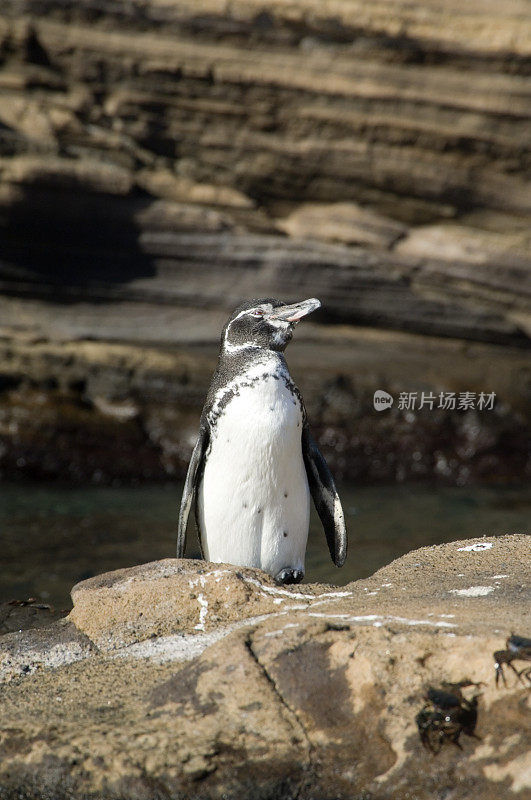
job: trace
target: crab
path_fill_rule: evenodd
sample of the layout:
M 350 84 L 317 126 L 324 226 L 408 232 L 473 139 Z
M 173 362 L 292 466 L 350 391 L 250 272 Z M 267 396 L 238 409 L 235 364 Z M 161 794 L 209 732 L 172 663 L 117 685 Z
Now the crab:
M 462 681 L 458 684 L 443 682 L 440 688 L 429 687 L 425 696 L 425 705 L 415 717 L 422 745 L 435 755 L 439 752 L 444 743 L 448 741 L 462 749 L 459 739 L 461 732 L 473 738 L 480 738 L 474 733 L 477 720 L 477 710 L 479 694 L 475 694 L 470 700 L 466 699 L 461 691 L 462 687 L 478 684 L 467 681 Z
M 506 678 L 503 669 L 505 663 L 516 675 L 518 680 L 524 684 L 524 677 L 531 686 L 531 666 L 518 671 L 514 666 L 512 662 L 516 660 L 531 661 L 531 639 L 513 634 L 506 640 L 506 649 L 493 652 L 495 664 L 495 683 L 498 687 L 500 675 L 506 688 L 507 684 Z

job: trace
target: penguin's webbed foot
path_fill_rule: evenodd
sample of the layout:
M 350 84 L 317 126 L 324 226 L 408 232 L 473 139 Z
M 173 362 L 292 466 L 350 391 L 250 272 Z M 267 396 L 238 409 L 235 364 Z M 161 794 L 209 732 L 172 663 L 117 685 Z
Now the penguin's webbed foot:
M 283 568 L 275 577 L 275 581 L 279 584 L 296 584 L 301 582 L 304 577 L 304 571 L 290 568 Z

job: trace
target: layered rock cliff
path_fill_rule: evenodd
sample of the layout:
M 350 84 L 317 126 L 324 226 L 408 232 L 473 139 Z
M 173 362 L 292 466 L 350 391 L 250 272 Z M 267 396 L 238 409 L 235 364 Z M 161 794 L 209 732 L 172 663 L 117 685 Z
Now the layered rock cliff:
M 398 437 L 375 470 L 364 448 L 378 448 L 385 432 L 370 411 L 373 389 L 499 391 L 496 416 L 467 418 L 463 426 L 481 433 L 461 448 L 461 417 L 410 422 L 430 453 L 417 459 L 424 475 L 448 472 L 451 480 L 467 480 L 467 474 L 520 476 L 527 463 L 529 416 L 529 369 L 523 353 L 529 345 L 531 295 L 529 233 L 529 67 L 531 36 L 525 0 L 457 2 L 230 2 L 5 0 L 0 11 L 0 323 L 4 351 L 0 413 L 4 472 L 87 477 L 102 473 L 125 478 L 129 468 L 109 465 L 108 437 L 139 453 L 139 473 L 155 477 L 181 471 L 190 433 L 181 419 L 198 413 L 214 358 L 214 343 L 226 311 L 248 296 L 320 297 L 324 308 L 310 345 L 299 360 L 326 367 L 315 377 L 317 414 L 313 417 L 324 445 L 327 436 L 339 467 L 354 476 L 395 478 L 415 471 L 406 436 Z M 137 365 L 148 361 L 152 375 L 138 415 Z M 392 349 L 405 361 L 397 382 L 388 384 Z M 330 421 L 330 394 L 341 400 Z M 348 465 L 342 464 L 337 440 L 342 439 Z M 125 422 L 119 429 L 112 423 L 114 411 Z

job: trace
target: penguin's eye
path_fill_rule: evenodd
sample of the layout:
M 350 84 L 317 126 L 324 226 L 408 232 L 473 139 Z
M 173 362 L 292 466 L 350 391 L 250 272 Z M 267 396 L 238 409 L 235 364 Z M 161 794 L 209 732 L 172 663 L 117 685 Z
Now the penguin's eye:
M 263 317 L 265 312 L 263 310 L 257 309 L 250 312 L 250 315 L 256 318 L 260 318 Z

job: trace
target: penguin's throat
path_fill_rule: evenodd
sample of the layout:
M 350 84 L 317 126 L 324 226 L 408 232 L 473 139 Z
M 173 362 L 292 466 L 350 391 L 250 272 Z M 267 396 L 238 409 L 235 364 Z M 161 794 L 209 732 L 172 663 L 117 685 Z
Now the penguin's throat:
M 290 377 L 284 357 L 273 353 L 265 354 L 261 357 L 256 359 L 226 384 L 218 388 L 213 400 L 208 416 L 210 426 L 214 430 L 218 421 L 231 405 L 233 411 L 236 405 L 241 413 L 241 424 L 245 425 L 247 421 L 245 404 L 240 402 L 234 403 L 237 398 L 239 402 L 243 397 L 247 398 L 248 409 L 260 417 L 254 422 L 259 425 L 261 412 L 268 414 L 276 408 L 279 396 L 287 391 L 293 396 L 291 401 L 300 405 L 300 396 Z

